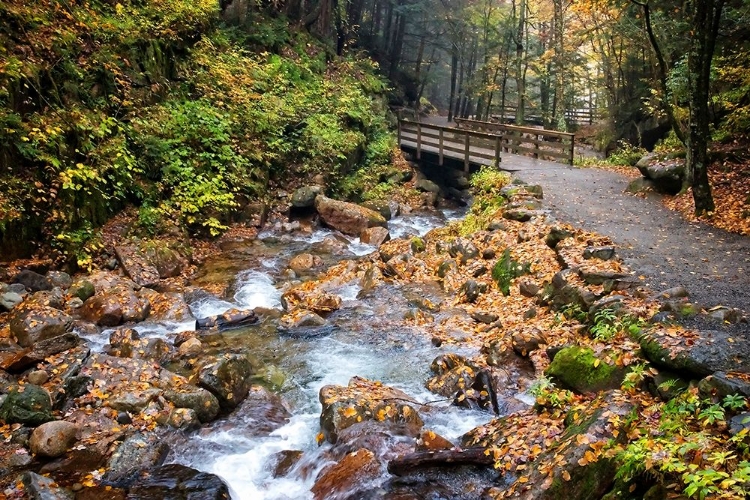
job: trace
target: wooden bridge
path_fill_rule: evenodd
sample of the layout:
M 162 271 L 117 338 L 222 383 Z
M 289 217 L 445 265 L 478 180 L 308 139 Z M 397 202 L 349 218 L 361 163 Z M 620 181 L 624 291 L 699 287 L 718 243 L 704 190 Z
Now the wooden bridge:
M 501 152 L 530 155 L 536 158 L 545 158 L 557 161 L 561 160 L 573 165 L 574 134 L 553 131 L 528 127 L 522 127 L 465 119 L 456 119 L 457 126 L 453 127 L 399 118 L 398 127 L 398 141 L 401 148 L 414 153 L 418 161 L 425 153 L 436 156 L 439 165 L 443 165 L 446 159 L 462 162 L 466 173 L 471 165 L 480 166 L 488 165 L 500 169 Z

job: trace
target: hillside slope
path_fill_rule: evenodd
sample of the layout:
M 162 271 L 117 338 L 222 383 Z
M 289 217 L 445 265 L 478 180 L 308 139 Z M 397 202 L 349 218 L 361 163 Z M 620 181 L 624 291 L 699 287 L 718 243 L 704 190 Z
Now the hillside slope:
M 28 256 L 38 249 L 53 250 L 61 261 L 85 266 L 99 245 L 97 228 L 129 203 L 138 207 L 139 229 L 158 233 L 163 221 L 177 221 L 193 234 L 215 236 L 249 203 L 262 199 L 270 179 L 324 174 L 334 187 L 350 169 L 389 164 L 393 143 L 382 98 L 385 85 L 368 59 L 336 58 L 328 48 L 304 32 L 292 29 L 285 20 L 251 12 L 240 26 L 223 24 L 217 2 L 210 0 L 87 2 L 53 0 L 0 2 L 0 16 L 7 20 L 0 28 L 0 251 L 5 259 Z

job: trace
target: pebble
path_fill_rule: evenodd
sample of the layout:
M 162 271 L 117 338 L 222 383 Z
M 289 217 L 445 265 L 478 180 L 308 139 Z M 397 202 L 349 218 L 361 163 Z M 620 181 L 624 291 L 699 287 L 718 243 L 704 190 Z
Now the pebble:
M 29 373 L 27 378 L 29 383 L 40 386 L 47 382 L 49 380 L 49 376 L 46 371 L 42 370 L 36 370 Z

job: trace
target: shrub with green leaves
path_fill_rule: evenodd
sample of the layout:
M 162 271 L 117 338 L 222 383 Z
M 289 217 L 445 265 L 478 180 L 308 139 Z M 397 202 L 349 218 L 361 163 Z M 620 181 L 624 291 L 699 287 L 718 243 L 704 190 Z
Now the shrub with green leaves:
M 510 294 L 510 285 L 512 280 L 518 277 L 529 273 L 530 269 L 530 263 L 521 263 L 513 259 L 510 253 L 510 249 L 506 249 L 493 267 L 492 270 L 492 276 L 502 293 L 506 296 Z

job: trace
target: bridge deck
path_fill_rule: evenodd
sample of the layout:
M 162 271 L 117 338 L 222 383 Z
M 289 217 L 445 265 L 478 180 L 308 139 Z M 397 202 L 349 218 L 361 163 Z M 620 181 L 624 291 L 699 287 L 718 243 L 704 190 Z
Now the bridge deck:
M 415 153 L 417 159 L 421 159 L 423 154 L 435 155 L 439 164 L 443 165 L 445 158 L 464 163 L 464 171 L 468 172 L 471 166 L 493 166 L 499 169 L 503 158 L 509 158 L 504 152 L 531 154 L 534 158 L 549 157 L 556 159 L 563 159 L 571 163 L 574 140 L 573 134 L 520 127 L 512 127 L 469 120 L 463 120 L 460 127 L 447 126 L 443 124 L 405 120 L 399 120 L 398 141 L 401 148 Z

